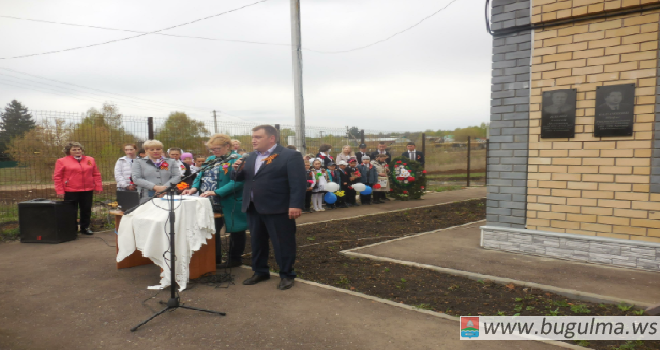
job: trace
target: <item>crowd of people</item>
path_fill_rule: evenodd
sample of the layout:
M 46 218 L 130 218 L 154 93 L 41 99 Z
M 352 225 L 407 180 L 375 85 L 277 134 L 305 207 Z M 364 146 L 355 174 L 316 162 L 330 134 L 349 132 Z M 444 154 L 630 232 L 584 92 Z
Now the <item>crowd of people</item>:
M 348 144 L 333 158 L 330 144 L 321 145 L 317 154 L 302 155 L 294 146 L 283 147 L 277 144 L 278 132 L 270 124 L 253 128 L 252 145 L 255 151 L 247 154 L 240 142 L 222 134 L 214 134 L 205 144 L 211 155 L 194 155 L 174 146 L 165 151 L 164 144 L 157 140 L 146 140 L 139 151 L 135 144 L 126 144 L 122 149 L 125 155 L 118 159 L 114 169 L 117 191 L 137 191 L 142 203 L 157 196 L 173 185 L 177 185 L 181 194 L 209 198 L 214 212 L 224 214 L 215 221 L 217 235 L 224 226 L 229 236 L 228 254 L 223 258 L 220 239 L 216 239 L 216 261 L 219 269 L 240 266 L 246 243 L 246 230 L 250 227 L 253 251 L 253 268 L 255 275 L 243 283 L 248 285 L 267 280 L 268 239 L 272 240 L 282 279 L 278 289 L 288 289 L 293 285 L 295 252 L 295 219 L 303 212 L 309 213 L 341 208 L 384 203 L 387 199 L 386 195 L 390 188 L 389 179 L 391 155 L 386 149 L 387 145 L 382 141 L 376 151 L 369 153 L 365 144 L 359 145 L 359 151 L 354 153 Z M 93 192 L 100 193 L 103 189 L 101 174 L 93 158 L 84 154 L 84 147 L 79 142 L 69 142 L 64 149 L 66 156 L 57 160 L 53 177 L 58 197 L 75 202 L 80 211 L 80 232 L 91 236 L 90 222 Z M 410 142 L 402 156 L 424 163 L 423 154 L 415 150 L 415 144 Z M 358 183 L 371 187 L 372 193 L 358 193 L 355 187 Z M 281 165 L 265 167 L 274 161 Z M 249 165 L 243 170 L 243 160 Z M 335 195 L 326 198 L 327 192 Z
M 389 175 L 390 171 L 389 164 L 392 158 L 385 142 L 379 142 L 378 149 L 373 152 L 368 152 L 366 144 L 359 144 L 359 152 L 353 152 L 350 145 L 344 145 L 334 159 L 331 154 L 331 145 L 325 144 L 321 145 L 316 155 L 310 154 L 304 155 L 305 166 L 307 170 L 306 175 L 308 185 L 304 213 L 308 213 L 364 205 L 381 204 L 390 199 L 385 195 L 390 191 Z M 416 160 L 424 166 L 424 157 L 422 152 L 416 151 L 414 142 L 409 142 L 407 146 L 408 151 L 404 152 L 401 156 Z M 329 187 L 328 183 L 336 183 L 339 188 L 336 201 L 331 203 L 325 203 L 324 199 Z M 373 190 L 368 194 L 357 193 L 353 186 L 359 183 L 368 186 Z M 295 150 L 296 146 L 287 146 Z

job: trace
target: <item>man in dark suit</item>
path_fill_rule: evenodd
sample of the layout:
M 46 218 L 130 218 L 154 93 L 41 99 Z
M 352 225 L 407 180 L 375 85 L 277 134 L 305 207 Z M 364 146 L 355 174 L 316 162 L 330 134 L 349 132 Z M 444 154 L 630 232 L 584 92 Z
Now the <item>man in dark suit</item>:
M 423 167 L 425 163 L 424 155 L 423 152 L 417 151 L 416 152 L 416 147 L 414 142 L 409 142 L 408 141 L 407 146 L 408 151 L 404 152 L 403 152 L 401 156 L 404 157 L 415 160 L 421 164 Z
M 358 164 L 362 164 L 362 157 L 365 156 L 369 156 L 369 154 L 367 154 L 367 146 L 364 144 L 360 144 L 359 147 L 359 152 L 356 152 L 355 154 L 357 161 Z
M 295 273 L 293 267 L 296 256 L 296 243 L 295 239 L 296 227 L 295 219 L 301 215 L 304 204 L 307 184 L 303 159 L 300 153 L 276 144 L 279 134 L 272 125 L 260 125 L 252 129 L 252 144 L 255 151 L 250 153 L 246 159 L 236 161 L 233 166 L 232 178 L 238 181 L 244 181 L 242 211 L 247 213 L 251 239 L 253 276 L 243 282 L 244 285 L 251 285 L 270 279 L 268 263 L 269 249 L 269 237 L 272 243 L 276 260 L 279 267 L 281 280 L 277 288 L 283 290 L 291 288 L 294 283 Z
M 391 161 L 391 154 L 386 150 L 387 146 L 386 146 L 385 142 L 381 141 L 378 146 L 378 150 L 372 153 L 370 158 L 372 159 L 376 159 L 379 153 L 380 154 L 385 154 L 388 156 L 386 160 L 386 161 L 388 165 Z
M 623 92 L 618 90 L 611 90 L 605 98 L 605 103 L 601 104 L 596 107 L 596 115 L 601 115 L 603 116 L 619 114 L 619 115 L 623 115 L 627 114 L 632 115 L 634 106 L 628 103 L 623 103 Z

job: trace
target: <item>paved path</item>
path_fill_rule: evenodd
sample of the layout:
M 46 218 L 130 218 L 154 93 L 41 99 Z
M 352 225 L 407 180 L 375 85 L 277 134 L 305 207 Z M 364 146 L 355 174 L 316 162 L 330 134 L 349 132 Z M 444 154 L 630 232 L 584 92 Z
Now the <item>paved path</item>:
M 328 210 L 321 212 L 316 212 L 309 214 L 304 214 L 297 220 L 297 224 L 337 219 L 342 219 L 362 215 L 374 214 L 403 209 L 420 207 L 425 206 L 486 197 L 487 191 L 486 187 L 473 187 L 462 190 L 453 191 L 430 193 L 426 194 L 421 200 L 409 201 L 389 201 L 383 204 L 371 205 L 364 205 L 357 207 Z
M 358 250 L 354 252 L 454 269 L 542 284 L 620 298 L 655 304 L 660 302 L 660 273 L 620 268 L 549 258 L 487 250 L 480 247 L 480 226 L 485 225 L 485 221 L 467 226 L 449 229 L 396 241 L 388 242 L 375 246 Z
M 182 300 L 189 305 L 228 312 L 226 318 L 185 310 L 178 310 L 164 314 L 133 334 L 129 329 L 153 313 L 141 303 L 156 293 L 145 288 L 158 283 L 159 269 L 153 265 L 117 270 L 114 263 L 115 249 L 94 238 L 81 238 L 75 241 L 55 245 L 10 243 L 0 244 L 0 350 L 32 349 L 306 349 L 551 349 L 556 347 L 544 343 L 523 341 L 501 342 L 462 342 L 458 340 L 459 322 L 445 319 L 298 282 L 289 292 L 276 290 L 277 278 L 255 286 L 243 286 L 240 282 L 252 273 L 247 269 L 233 269 L 238 284 L 225 289 L 198 284 L 181 293 Z M 162 308 L 155 301 L 168 299 L 169 291 L 163 291 L 154 299 L 149 299 L 145 304 L 156 310 Z M 114 233 L 101 233 L 94 235 L 114 244 Z

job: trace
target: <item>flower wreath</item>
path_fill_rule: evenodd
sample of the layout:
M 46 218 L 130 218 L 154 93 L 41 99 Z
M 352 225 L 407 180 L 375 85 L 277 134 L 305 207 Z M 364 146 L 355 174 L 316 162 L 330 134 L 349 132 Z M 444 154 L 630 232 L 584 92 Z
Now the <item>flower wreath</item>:
M 389 173 L 390 187 L 390 197 L 400 200 L 420 199 L 423 195 L 426 184 L 426 172 L 420 163 L 415 160 L 411 160 L 405 157 L 398 157 L 393 159 L 389 167 L 393 170 Z

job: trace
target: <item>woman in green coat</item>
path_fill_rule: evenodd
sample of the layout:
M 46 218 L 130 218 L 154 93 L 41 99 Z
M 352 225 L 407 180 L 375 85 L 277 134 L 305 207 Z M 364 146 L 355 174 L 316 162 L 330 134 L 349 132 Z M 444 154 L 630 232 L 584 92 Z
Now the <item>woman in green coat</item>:
M 199 192 L 201 197 L 208 197 L 212 202 L 214 212 L 219 212 L 223 214 L 223 218 L 215 219 L 216 233 L 216 262 L 219 268 L 239 267 L 242 263 L 241 257 L 244 251 L 246 243 L 247 216 L 242 211 L 242 200 L 243 182 L 236 182 L 230 179 L 232 165 L 237 159 L 233 159 L 216 163 L 213 167 L 199 173 L 190 189 L 184 191 L 183 194 L 193 194 Z M 215 154 L 208 158 L 206 162 L 222 157 L 227 158 L 233 153 L 231 140 L 229 136 L 221 134 L 214 134 L 205 145 Z M 222 256 L 220 232 L 223 225 L 227 226 L 225 232 L 230 233 L 229 248 L 226 262 L 222 264 Z

